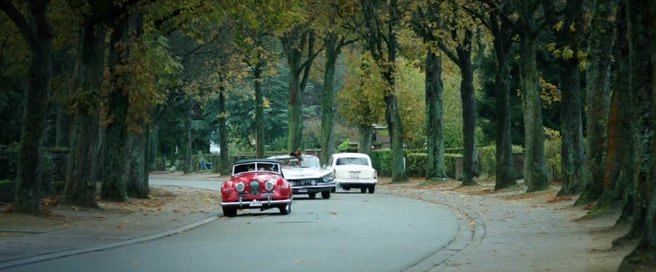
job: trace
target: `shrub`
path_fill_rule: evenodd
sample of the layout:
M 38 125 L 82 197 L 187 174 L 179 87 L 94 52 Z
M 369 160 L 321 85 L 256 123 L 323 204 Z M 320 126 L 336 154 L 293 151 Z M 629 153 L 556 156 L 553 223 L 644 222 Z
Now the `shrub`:
M 391 159 L 392 153 L 390 149 L 380 149 L 372 151 L 371 155 L 372 163 L 373 167 L 377 170 L 378 175 L 383 176 L 391 176 Z
M 12 180 L 0 180 L 0 202 L 12 202 L 15 200 L 16 186 L 16 182 Z
M 337 146 L 337 151 L 340 152 L 347 152 L 351 144 L 351 143 L 349 139 L 345 139 L 342 143 Z
M 406 173 L 408 176 L 419 177 L 426 177 L 427 153 L 410 153 L 406 155 Z

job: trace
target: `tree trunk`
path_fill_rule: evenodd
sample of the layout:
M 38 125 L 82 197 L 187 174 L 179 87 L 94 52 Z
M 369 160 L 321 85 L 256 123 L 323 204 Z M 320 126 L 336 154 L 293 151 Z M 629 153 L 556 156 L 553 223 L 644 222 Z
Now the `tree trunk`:
M 69 147 L 70 135 L 70 124 L 71 122 L 70 117 L 66 111 L 66 110 L 59 106 L 56 113 L 55 138 L 55 145 L 59 147 Z
M 558 195 L 562 196 L 576 194 L 580 192 L 583 180 L 585 161 L 585 157 L 583 149 L 583 141 L 582 106 L 580 89 L 579 66 L 579 59 L 575 56 L 569 59 L 560 58 L 560 65 L 559 73 L 562 109 L 561 114 L 561 128 L 562 138 L 561 153 L 562 185 Z M 565 25 L 573 26 L 577 29 L 583 29 L 582 14 L 583 12 L 582 1 L 567 1 L 565 9 Z M 579 47 L 580 31 L 574 32 L 565 30 L 557 32 L 557 39 L 560 43 L 568 45 L 575 52 L 579 52 Z
M 228 140 L 226 119 L 227 115 L 225 101 L 225 87 L 220 87 L 221 89 L 219 95 L 219 121 L 218 128 L 219 132 L 220 162 L 221 175 L 227 175 L 231 173 L 230 168 L 231 164 L 229 160 Z
M 361 124 L 358 129 L 359 133 L 358 150 L 359 153 L 367 154 L 371 154 L 372 138 L 373 132 L 373 128 L 371 124 Z
M 576 204 L 585 204 L 599 199 L 598 205 L 609 205 L 613 202 L 621 200 L 624 204 L 623 213 L 618 222 L 630 222 L 633 216 L 635 191 L 634 182 L 637 169 L 636 167 L 637 129 L 633 120 L 637 117 L 633 112 L 635 100 L 634 93 L 631 89 L 629 76 L 632 70 L 630 60 L 629 43 L 627 35 L 627 21 L 625 4 L 619 3 L 617 10 L 617 27 L 615 56 L 616 64 L 611 109 L 609 116 L 607 152 L 603 185 L 598 182 L 589 183 L 587 189 Z
M 444 90 L 442 79 L 442 58 L 432 51 L 428 50 L 426 60 L 425 98 L 426 108 L 426 121 L 427 153 L 426 180 L 441 180 L 447 177 L 446 172 L 444 152 L 444 131 L 443 108 L 443 102 L 442 95 Z
M 129 197 L 142 198 L 148 198 L 149 193 L 148 174 L 147 176 L 146 161 L 147 156 L 146 149 L 146 140 L 145 125 L 141 125 L 144 129 L 144 133 L 134 132 L 130 133 L 128 143 L 129 150 L 128 159 L 128 167 L 124 173 L 124 179 L 126 179 L 126 190 Z
M 492 25 L 494 36 L 494 47 L 497 63 L 496 62 L 497 69 L 495 77 L 496 97 L 496 117 L 497 121 L 496 140 L 496 151 L 495 155 L 496 161 L 496 174 L 495 191 L 516 185 L 515 178 L 516 174 L 514 171 L 512 154 L 511 119 L 510 92 L 510 49 L 512 42 L 512 34 L 505 24 L 498 25 L 498 16 L 494 12 L 490 20 Z
M 654 62 L 656 57 L 654 53 L 655 45 L 653 41 L 654 29 L 656 25 L 652 19 L 656 14 L 656 9 L 648 0 L 625 1 L 627 10 L 629 47 L 630 53 L 630 91 L 635 94 L 635 102 L 630 105 L 634 111 L 638 139 L 636 153 L 636 180 L 634 222 L 632 232 L 640 234 L 640 242 L 633 252 L 626 257 L 620 267 L 621 271 L 634 270 L 642 265 L 653 266 L 656 261 L 654 253 L 656 249 L 656 186 L 654 186 L 654 178 L 656 178 L 656 141 L 654 131 L 656 124 L 656 99 L 654 75 Z
M 72 205 L 87 207 L 97 207 L 96 194 L 96 170 L 98 166 L 99 132 L 99 108 L 100 104 L 97 98 L 100 94 L 100 90 L 103 78 L 105 43 L 105 29 L 99 25 L 89 16 L 85 16 L 80 39 L 80 57 L 77 68 L 77 82 L 78 88 L 85 96 L 81 98 L 83 103 L 77 103 L 77 110 L 73 117 L 70 147 L 72 151 L 68 158 L 68 166 L 64 194 L 65 202 Z
M 157 122 L 148 128 L 149 133 L 148 148 L 148 158 L 147 163 L 149 171 L 157 170 L 157 161 L 159 154 L 159 124 Z
M 302 106 L 303 94 L 302 90 L 300 90 L 298 82 L 298 77 L 294 73 L 290 73 L 289 86 L 289 93 L 288 112 L 289 116 L 288 125 L 288 148 L 290 152 L 301 148 L 301 136 L 303 123 L 302 112 Z M 292 68 L 290 64 L 290 69 Z
M 27 8 L 28 12 L 27 17 L 23 16 L 10 1 L 4 1 L 0 3 L 0 7 L 19 29 L 30 49 L 30 62 L 28 70 L 28 86 L 25 96 L 25 104 L 21 134 L 21 143 L 17 169 L 16 212 L 23 213 L 37 214 L 41 212 L 40 199 L 42 195 L 42 175 L 41 142 L 44 135 L 48 110 L 48 97 L 50 93 L 50 85 L 52 61 L 52 49 L 53 31 L 46 15 L 49 1 L 30 1 Z
M 609 153 L 616 146 L 607 146 L 611 140 L 606 132 L 610 132 L 610 128 L 607 129 L 609 105 L 610 87 L 610 68 L 612 56 L 613 38 L 613 22 L 611 18 L 615 4 L 611 1 L 596 1 L 590 29 L 588 52 L 588 63 L 586 77 L 586 134 L 587 141 L 586 150 L 586 173 L 583 185 L 584 189 L 576 204 L 585 204 L 597 200 L 604 190 L 602 183 L 606 182 L 606 176 L 610 177 L 614 175 L 608 172 L 609 168 L 605 167 L 611 162 L 604 157 L 608 149 Z M 615 58 L 618 63 L 623 60 Z M 618 78 L 615 80 L 624 80 Z
M 193 172 L 192 157 L 193 130 L 192 126 L 193 110 L 193 102 L 191 98 L 186 98 L 187 107 L 185 113 L 184 126 L 185 130 L 184 134 L 185 134 L 184 138 L 183 165 L 182 167 L 184 175 Z
M 544 140 L 542 114 L 542 105 L 540 94 L 539 77 L 536 62 L 536 54 L 537 50 L 535 38 L 533 38 L 530 31 L 520 36 L 520 44 L 519 49 L 520 61 L 520 80 L 519 87 L 522 93 L 524 116 L 525 138 L 524 175 L 527 188 L 527 192 L 539 191 L 547 189 L 549 185 L 547 178 L 546 163 L 544 153 Z M 531 18 L 524 18 L 524 20 L 533 20 L 531 12 Z
M 287 57 L 287 63 L 289 70 L 289 93 L 288 112 L 289 116 L 288 125 L 288 148 L 291 152 L 302 148 L 302 134 L 303 122 L 302 109 L 303 95 L 305 87 L 309 78 L 309 74 L 313 60 L 316 55 L 313 53 L 314 41 L 314 35 L 297 27 L 290 33 L 281 39 L 285 53 Z M 303 59 L 303 51 L 307 45 L 307 57 Z
M 127 166 L 127 141 L 128 137 L 126 120 L 129 101 L 128 94 L 121 88 L 125 87 L 112 82 L 111 91 L 107 100 L 106 125 L 103 139 L 101 143 L 101 153 L 103 157 L 102 170 L 101 198 L 105 200 L 124 202 L 128 199 L 126 188 L 125 179 L 123 179 L 123 173 Z M 120 65 L 126 65 L 128 52 L 129 48 L 127 44 L 129 40 L 126 32 L 128 26 L 127 19 L 121 17 L 114 25 L 111 39 L 109 68 L 112 76 L 125 76 L 117 73 L 116 68 Z
M 396 56 L 398 45 L 396 34 L 394 28 L 398 26 L 398 22 L 400 19 L 398 12 L 398 5 L 396 0 L 391 0 L 389 8 L 390 16 L 390 21 L 388 25 L 389 31 L 387 50 L 389 63 L 383 64 L 384 77 L 389 85 L 390 90 L 384 97 L 386 106 L 385 117 L 388 125 L 388 129 L 390 137 L 392 153 L 392 182 L 405 182 L 407 179 L 405 168 L 404 146 L 402 136 L 403 130 L 398 105 L 398 100 L 396 94 L 396 83 L 395 79 L 396 67 Z
M 322 151 L 320 155 L 321 162 L 325 164 L 335 152 L 334 125 L 335 106 L 334 99 L 335 93 L 334 89 L 335 79 L 335 67 L 338 56 L 340 53 L 340 48 L 337 44 L 338 40 L 337 36 L 332 32 L 327 35 L 325 42 L 326 57 L 324 81 L 321 97 L 321 130 L 320 143 Z
M 255 100 L 255 109 L 256 143 L 256 147 L 255 158 L 264 158 L 265 146 L 264 112 L 263 92 L 261 86 L 262 78 L 262 72 L 259 65 L 252 69 L 254 70 L 252 72 L 254 78 Z
M 463 185 L 477 185 L 473 177 L 478 176 L 478 157 L 476 147 L 476 141 L 475 136 L 477 112 L 476 107 L 473 80 L 474 74 L 471 56 L 471 40 L 472 32 L 467 30 L 464 38 L 456 49 L 458 57 L 458 65 L 460 69 L 462 78 L 461 81 L 460 90 L 463 112 L 463 132 L 464 140 L 463 169 Z

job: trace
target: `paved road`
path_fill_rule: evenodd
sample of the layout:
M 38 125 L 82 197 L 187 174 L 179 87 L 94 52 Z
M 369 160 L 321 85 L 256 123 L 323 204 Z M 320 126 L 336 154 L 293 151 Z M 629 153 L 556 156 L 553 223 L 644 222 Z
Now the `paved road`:
M 15 268 L 9 271 L 235 271 L 402 271 L 439 250 L 454 238 L 458 229 L 456 216 L 446 207 L 410 199 L 381 194 L 338 193 L 328 200 L 317 199 L 311 200 L 300 197 L 295 198 L 292 215 L 280 216 L 277 209 L 265 211 L 246 211 L 233 218 L 224 218 L 185 233 L 143 243 L 97 252 L 88 253 Z M 216 189 L 218 182 L 184 181 L 187 186 Z M 151 179 L 153 186 L 164 185 L 176 185 L 163 180 Z

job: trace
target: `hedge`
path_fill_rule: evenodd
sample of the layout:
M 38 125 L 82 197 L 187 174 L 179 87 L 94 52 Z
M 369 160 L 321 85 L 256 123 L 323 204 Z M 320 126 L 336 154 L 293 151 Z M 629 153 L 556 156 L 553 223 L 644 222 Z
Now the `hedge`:
M 406 175 L 413 177 L 425 177 L 426 173 L 427 153 L 408 153 L 406 156 Z M 391 176 L 391 149 L 380 149 L 372 151 L 371 157 L 373 166 L 377 171 L 379 176 Z M 445 164 L 447 176 L 451 177 L 455 177 L 456 173 L 456 160 L 463 157 L 458 154 L 445 154 Z

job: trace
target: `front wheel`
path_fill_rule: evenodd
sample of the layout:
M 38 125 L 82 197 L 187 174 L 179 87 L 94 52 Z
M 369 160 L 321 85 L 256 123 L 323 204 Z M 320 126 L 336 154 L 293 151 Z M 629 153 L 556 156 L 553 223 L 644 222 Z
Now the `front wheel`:
M 226 206 L 222 207 L 223 212 L 224 216 L 229 217 L 233 217 L 237 215 L 237 209 L 234 207 L 224 207 Z
M 365 192 L 366 194 L 367 189 L 368 188 L 364 187 L 359 189 L 362 191 L 360 192 L 364 194 Z
M 323 191 L 322 193 L 321 191 L 322 198 L 325 199 L 329 199 L 331 194 L 330 191 Z
M 310 193 L 308 193 L 308 195 L 310 199 L 314 199 L 316 197 L 316 193 L 314 192 Z
M 287 215 L 291 213 L 291 202 L 286 204 L 285 204 L 279 207 L 280 213 L 283 215 Z
M 369 194 L 373 194 L 375 190 L 375 185 L 373 185 L 368 188 Z

